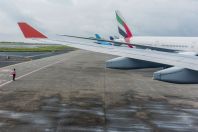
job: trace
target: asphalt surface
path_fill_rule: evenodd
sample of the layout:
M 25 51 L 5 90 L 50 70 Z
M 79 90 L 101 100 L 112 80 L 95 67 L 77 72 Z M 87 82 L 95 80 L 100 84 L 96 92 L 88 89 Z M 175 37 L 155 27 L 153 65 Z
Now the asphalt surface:
M 44 132 L 54 132 L 77 131 L 96 132 L 100 131 L 117 132 L 129 132 L 133 131 L 142 132 L 172 132 L 193 132 L 198 131 L 198 85 L 187 85 L 173 84 L 152 80 L 152 76 L 153 72 L 160 69 L 119 70 L 109 69 L 105 68 L 105 61 L 115 57 L 103 54 L 96 53 L 80 50 L 68 53 L 36 60 L 2 68 L 0 70 L 0 131 L 19 132 Z M 17 80 L 14 82 L 11 81 L 10 73 L 13 67 L 17 69 Z
M 0 52 L 0 67 L 3 67 L 15 64 L 24 62 L 32 60 L 39 59 L 52 56 L 61 54 L 69 52 L 75 50 L 73 49 L 68 48 L 66 49 L 61 51 L 49 52 Z

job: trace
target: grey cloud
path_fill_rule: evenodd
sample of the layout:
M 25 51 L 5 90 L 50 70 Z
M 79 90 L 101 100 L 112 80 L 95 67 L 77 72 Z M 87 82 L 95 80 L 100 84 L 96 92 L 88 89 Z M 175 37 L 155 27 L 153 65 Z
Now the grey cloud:
M 0 15 L 1 22 L 0 29 L 1 27 L 0 35 L 5 37 L 7 34 L 15 36 L 21 34 L 15 26 L 17 21 L 26 21 L 39 28 L 41 31 L 55 34 L 58 33 L 62 33 L 76 35 L 92 36 L 93 34 L 98 33 L 102 34 L 104 36 L 113 35 L 117 35 L 117 24 L 115 19 L 115 15 L 114 11 L 118 9 L 121 11 L 135 35 L 158 36 L 198 36 L 198 29 L 196 28 L 198 24 L 198 14 L 197 16 L 198 8 L 198 0 L 129 0 L 85 0 L 40 0 L 0 0 Z M 4 31 L 8 31 L 5 34 Z

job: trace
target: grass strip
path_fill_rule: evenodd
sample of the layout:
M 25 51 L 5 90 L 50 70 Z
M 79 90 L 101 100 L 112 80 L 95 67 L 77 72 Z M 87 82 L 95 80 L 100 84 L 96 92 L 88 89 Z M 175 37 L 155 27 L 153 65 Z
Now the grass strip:
M 12 47 L 14 48 L 6 47 L 0 47 L 0 52 L 51 52 L 55 51 L 70 50 L 74 50 L 74 48 L 66 46 L 40 46 L 32 48 L 20 47 Z

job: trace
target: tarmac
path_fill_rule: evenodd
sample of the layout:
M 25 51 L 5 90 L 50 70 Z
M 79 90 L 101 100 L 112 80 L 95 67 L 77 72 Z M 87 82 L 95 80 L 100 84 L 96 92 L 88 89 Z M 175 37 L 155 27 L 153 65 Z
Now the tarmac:
M 157 81 L 152 79 L 153 73 L 159 69 L 118 70 L 114 69 L 109 69 L 105 67 L 105 61 L 109 59 L 115 58 L 115 56 L 90 52 L 82 50 L 77 50 L 68 53 L 45 58 L 26 62 L 6 67 L 0 69 L 0 132 L 62 132 L 104 132 L 155 132 L 193 132 L 198 131 L 198 84 L 191 85 L 175 84 Z M 16 68 L 17 74 L 17 80 L 12 82 L 10 73 L 13 68 Z

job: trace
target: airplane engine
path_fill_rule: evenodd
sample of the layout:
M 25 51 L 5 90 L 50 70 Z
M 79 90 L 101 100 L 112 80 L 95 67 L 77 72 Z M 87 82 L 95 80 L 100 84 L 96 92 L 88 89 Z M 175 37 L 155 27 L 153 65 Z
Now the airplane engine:
M 134 69 L 149 68 L 153 68 L 160 67 L 164 66 L 164 65 L 156 63 L 146 61 L 138 60 L 130 58 L 124 57 L 120 57 L 116 58 L 109 60 L 106 62 L 106 66 L 107 68 L 118 69 Z
M 198 83 L 198 72 L 196 71 L 191 70 L 183 68 L 176 67 L 173 67 L 159 71 L 155 72 L 153 76 L 154 80 L 158 80 L 167 82 L 176 83 L 187 84 L 194 83 Z

